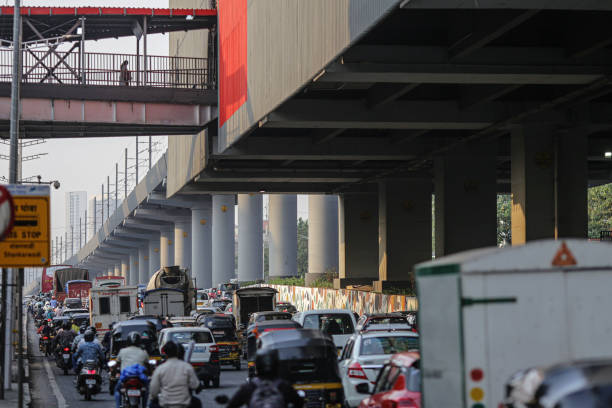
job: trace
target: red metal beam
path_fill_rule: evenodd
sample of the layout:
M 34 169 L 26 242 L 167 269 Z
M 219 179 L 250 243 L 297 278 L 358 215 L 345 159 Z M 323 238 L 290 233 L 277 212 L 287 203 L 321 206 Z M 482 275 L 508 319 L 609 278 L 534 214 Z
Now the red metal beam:
M 140 16 L 216 16 L 218 12 L 214 9 L 166 9 L 144 8 L 114 7 L 21 7 L 21 15 L 34 16 L 58 16 L 62 15 L 89 16 L 93 15 L 102 16 L 106 15 L 111 16 L 123 15 Z M 0 7 L 0 15 L 13 15 L 15 7 L 9 6 Z

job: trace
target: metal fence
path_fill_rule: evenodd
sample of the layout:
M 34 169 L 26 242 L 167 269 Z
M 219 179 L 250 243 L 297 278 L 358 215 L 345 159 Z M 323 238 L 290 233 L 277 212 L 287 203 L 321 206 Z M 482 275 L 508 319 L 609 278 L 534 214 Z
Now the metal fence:
M 131 77 L 127 84 L 129 86 L 144 86 L 172 88 L 213 89 L 214 83 L 208 72 L 208 59 L 202 58 L 159 56 L 147 56 L 145 65 L 145 56 L 132 54 L 92 53 L 81 53 L 77 51 L 57 52 L 51 52 L 39 50 L 23 50 L 23 70 L 22 83 L 31 83 L 81 84 L 90 85 L 127 86 L 121 74 L 121 66 L 124 61 L 128 62 L 127 69 Z M 12 50 L 5 48 L 0 50 L 0 82 L 11 82 Z
M 600 240 L 603 241 L 612 241 L 612 231 L 600 231 Z

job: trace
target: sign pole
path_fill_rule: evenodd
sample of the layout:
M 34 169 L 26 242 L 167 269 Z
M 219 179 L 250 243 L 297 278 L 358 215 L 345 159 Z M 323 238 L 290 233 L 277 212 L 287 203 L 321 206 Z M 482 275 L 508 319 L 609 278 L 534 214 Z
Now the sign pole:
M 2 326 L 0 330 L 0 357 L 2 368 L 0 374 L 0 399 L 4 401 L 4 378 L 6 362 L 5 353 L 6 348 L 5 347 L 6 339 L 5 341 L 6 329 L 5 327 L 7 318 L 6 310 L 7 304 L 6 298 L 7 294 L 7 268 L 2 268 L 2 282 L 0 290 L 1 302 L 0 318 Z
M 17 290 L 17 295 L 18 331 L 18 348 L 19 348 L 17 356 L 18 360 L 17 362 L 18 372 L 18 408 L 24 408 L 23 383 L 24 376 L 23 357 L 23 316 L 23 284 L 24 268 L 19 268 L 16 278 L 18 283 Z

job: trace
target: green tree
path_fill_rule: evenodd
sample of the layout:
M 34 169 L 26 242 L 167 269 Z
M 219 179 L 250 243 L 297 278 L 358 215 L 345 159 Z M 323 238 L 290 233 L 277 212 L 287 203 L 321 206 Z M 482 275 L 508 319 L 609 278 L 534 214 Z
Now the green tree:
M 498 246 L 511 244 L 511 216 L 512 200 L 510 194 L 497 194 L 497 242 Z
M 600 238 L 600 231 L 608 231 L 612 230 L 612 183 L 587 189 L 588 191 L 588 234 L 589 238 Z
M 304 277 L 308 270 L 308 220 L 304 220 L 300 217 L 297 223 L 297 263 L 298 275 Z

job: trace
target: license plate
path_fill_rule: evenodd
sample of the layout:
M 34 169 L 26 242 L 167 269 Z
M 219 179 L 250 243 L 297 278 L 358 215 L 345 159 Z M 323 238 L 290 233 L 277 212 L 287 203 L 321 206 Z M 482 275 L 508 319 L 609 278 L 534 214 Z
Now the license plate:
M 70 354 L 63 354 L 63 358 L 66 359 L 70 358 Z
M 134 389 L 128 389 L 127 392 L 128 397 L 136 397 L 141 395 L 141 394 L 140 390 Z
M 197 353 L 204 353 L 206 350 L 206 346 L 197 346 L 195 347 L 194 348 L 194 352 Z
M 96 380 L 94 379 L 86 379 L 85 382 L 86 385 L 94 385 L 96 384 Z

